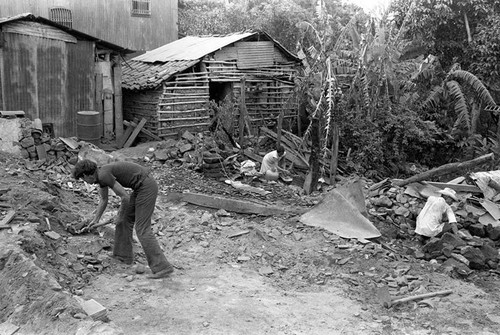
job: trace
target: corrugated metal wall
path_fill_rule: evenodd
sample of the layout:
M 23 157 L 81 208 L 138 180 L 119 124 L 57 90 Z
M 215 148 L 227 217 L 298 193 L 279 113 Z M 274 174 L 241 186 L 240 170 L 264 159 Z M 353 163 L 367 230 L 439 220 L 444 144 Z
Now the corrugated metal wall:
M 67 103 L 68 113 L 65 121 L 67 125 L 76 131 L 77 121 L 77 111 L 96 110 L 95 101 L 95 78 L 94 47 L 94 43 L 89 41 L 78 41 L 78 44 L 68 44 L 68 61 L 67 84 L 67 89 L 68 99 Z
M 178 39 L 178 0 L 159 0 L 151 1 L 151 17 L 131 16 L 132 0 L 0 0 L 0 16 L 5 17 L 27 12 L 50 19 L 50 7 L 63 7 L 72 11 L 72 28 L 98 38 L 132 50 L 151 50 Z
M 76 44 L 58 40 L 35 37 L 25 35 L 4 33 L 3 63 L 4 75 L 2 79 L 3 89 L 3 109 L 8 110 L 24 110 L 28 118 L 40 118 L 43 123 L 52 123 L 55 136 L 76 136 L 76 113 L 80 110 L 90 110 L 94 108 L 94 62 L 94 42 L 80 41 Z

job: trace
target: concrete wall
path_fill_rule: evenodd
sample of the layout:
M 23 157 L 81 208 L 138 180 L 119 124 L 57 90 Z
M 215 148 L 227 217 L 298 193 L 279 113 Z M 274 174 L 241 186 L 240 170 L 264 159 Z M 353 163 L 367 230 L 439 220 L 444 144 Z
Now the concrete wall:
M 20 151 L 21 147 L 18 145 L 16 145 L 22 136 L 22 130 L 23 126 L 22 123 L 22 119 L 16 118 L 9 119 L 7 118 L 0 118 L 0 151 L 8 152 L 13 154 L 20 155 Z

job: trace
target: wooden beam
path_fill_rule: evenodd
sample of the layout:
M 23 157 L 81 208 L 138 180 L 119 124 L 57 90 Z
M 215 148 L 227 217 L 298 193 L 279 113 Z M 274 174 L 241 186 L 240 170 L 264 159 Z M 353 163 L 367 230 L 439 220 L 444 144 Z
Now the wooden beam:
M 418 182 L 435 177 L 459 171 L 464 171 L 465 169 L 485 163 L 494 159 L 494 154 L 490 153 L 465 162 L 449 163 L 430 170 L 424 172 L 403 180 L 393 180 L 393 183 L 397 186 L 401 187 L 414 182 Z
M 305 210 L 301 210 L 296 207 L 292 208 L 274 206 L 270 206 L 253 202 L 241 200 L 226 198 L 218 196 L 196 193 L 185 192 L 181 193 L 172 193 L 168 195 L 167 200 L 173 200 L 184 201 L 196 205 L 210 208 L 223 209 L 232 212 L 250 214 L 255 214 L 264 216 L 268 216 L 284 214 L 297 214 L 305 212 Z
M 141 131 L 141 133 L 143 133 L 147 136 L 155 140 L 159 141 L 163 140 L 160 137 L 148 130 L 144 128 L 142 128 Z M 138 126 L 135 122 L 131 122 L 124 120 L 123 123 L 124 125 L 133 127 L 134 128 Z
M 446 183 L 440 182 L 424 181 L 421 183 L 431 185 L 437 187 L 441 189 L 448 188 L 455 190 L 456 192 L 477 193 L 482 193 L 481 189 L 475 185 L 461 184 Z
M 125 131 L 119 139 L 118 137 L 117 143 L 117 147 L 122 149 L 125 143 L 132 133 L 134 131 L 135 127 L 133 126 L 128 126 Z
M 122 96 L 122 69 L 120 65 L 118 65 L 113 67 L 114 71 L 113 70 L 114 77 L 113 75 L 114 95 L 114 106 L 115 128 L 115 135 L 117 139 L 122 136 L 124 131 L 123 130 L 123 119 Z
M 242 149 L 244 146 L 244 138 L 245 116 L 246 112 L 245 99 L 245 91 L 246 83 L 245 85 L 246 80 L 245 77 L 241 78 L 241 86 L 240 105 L 239 126 L 239 144 Z
M 6 215 L 2 221 L 0 221 L 0 226 L 6 225 L 15 217 L 16 213 L 16 211 L 14 210 L 9 210 Z
M 103 99 L 103 77 L 102 73 L 96 73 L 95 78 L 95 110 L 100 113 L 99 114 L 99 120 L 101 127 L 99 134 L 100 134 L 100 138 L 104 136 L 104 120 Z
M 145 118 L 142 118 L 138 125 L 134 129 L 132 133 L 125 143 L 123 147 L 126 148 L 130 147 L 133 143 L 139 133 L 147 121 Z

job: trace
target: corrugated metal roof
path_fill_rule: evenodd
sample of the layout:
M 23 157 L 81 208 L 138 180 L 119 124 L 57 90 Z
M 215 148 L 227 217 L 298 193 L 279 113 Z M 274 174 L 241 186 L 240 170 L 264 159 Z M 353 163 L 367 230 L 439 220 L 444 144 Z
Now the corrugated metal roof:
M 174 61 L 163 63 L 152 64 L 139 61 L 131 60 L 123 64 L 122 86 L 124 89 L 135 90 L 156 88 L 164 81 L 168 80 L 172 75 L 183 71 L 189 68 L 199 62 L 197 58 L 196 60 L 190 60 Z
M 266 41 L 270 41 L 283 52 L 286 56 L 295 61 L 300 62 L 299 58 L 291 53 L 285 48 L 266 33 L 264 32 L 244 32 L 225 35 L 195 36 L 188 36 L 147 52 L 134 58 L 123 65 L 122 88 L 133 90 L 149 89 L 158 87 L 162 82 L 167 80 L 173 75 L 183 71 L 196 64 L 205 56 L 239 41 L 258 35 L 259 40 Z
M 238 41 L 258 33 L 254 32 L 247 32 L 227 35 L 195 36 L 188 36 L 147 52 L 146 53 L 136 57 L 132 60 L 151 63 L 158 62 L 164 62 L 188 60 L 192 60 L 199 59 L 224 47 Z

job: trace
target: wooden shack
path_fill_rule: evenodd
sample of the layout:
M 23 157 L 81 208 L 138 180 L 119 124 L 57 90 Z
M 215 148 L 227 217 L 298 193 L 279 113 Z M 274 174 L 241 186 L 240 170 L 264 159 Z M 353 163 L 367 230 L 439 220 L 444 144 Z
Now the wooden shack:
M 105 106 L 118 116 L 122 116 L 121 104 L 113 106 L 113 93 L 121 93 L 121 80 L 113 82 L 114 73 L 121 73 L 121 56 L 132 51 L 98 39 L 41 17 L 27 13 L 0 19 L 0 108 L 5 111 L 24 111 L 26 117 L 33 119 L 40 118 L 48 132 L 55 136 L 77 136 L 77 112 L 82 111 L 104 111 L 102 87 L 112 87 L 111 102 Z M 106 69 L 104 75 L 100 69 Z
M 234 122 L 238 125 L 241 109 L 246 112 L 245 122 L 249 125 L 249 129 L 254 129 L 264 123 L 276 121 L 281 112 L 286 126 L 297 122 L 297 103 L 294 93 L 294 80 L 301 62 L 298 58 L 264 32 L 245 32 L 227 35 L 189 36 L 168 44 L 127 61 L 123 66 L 123 102 L 124 118 L 129 120 L 146 118 L 147 122 L 145 128 L 162 138 L 176 135 L 185 130 L 195 132 L 207 130 L 213 116 L 210 107 L 210 102 L 219 103 L 225 99 L 230 99 L 234 104 L 236 112 L 232 117 Z

